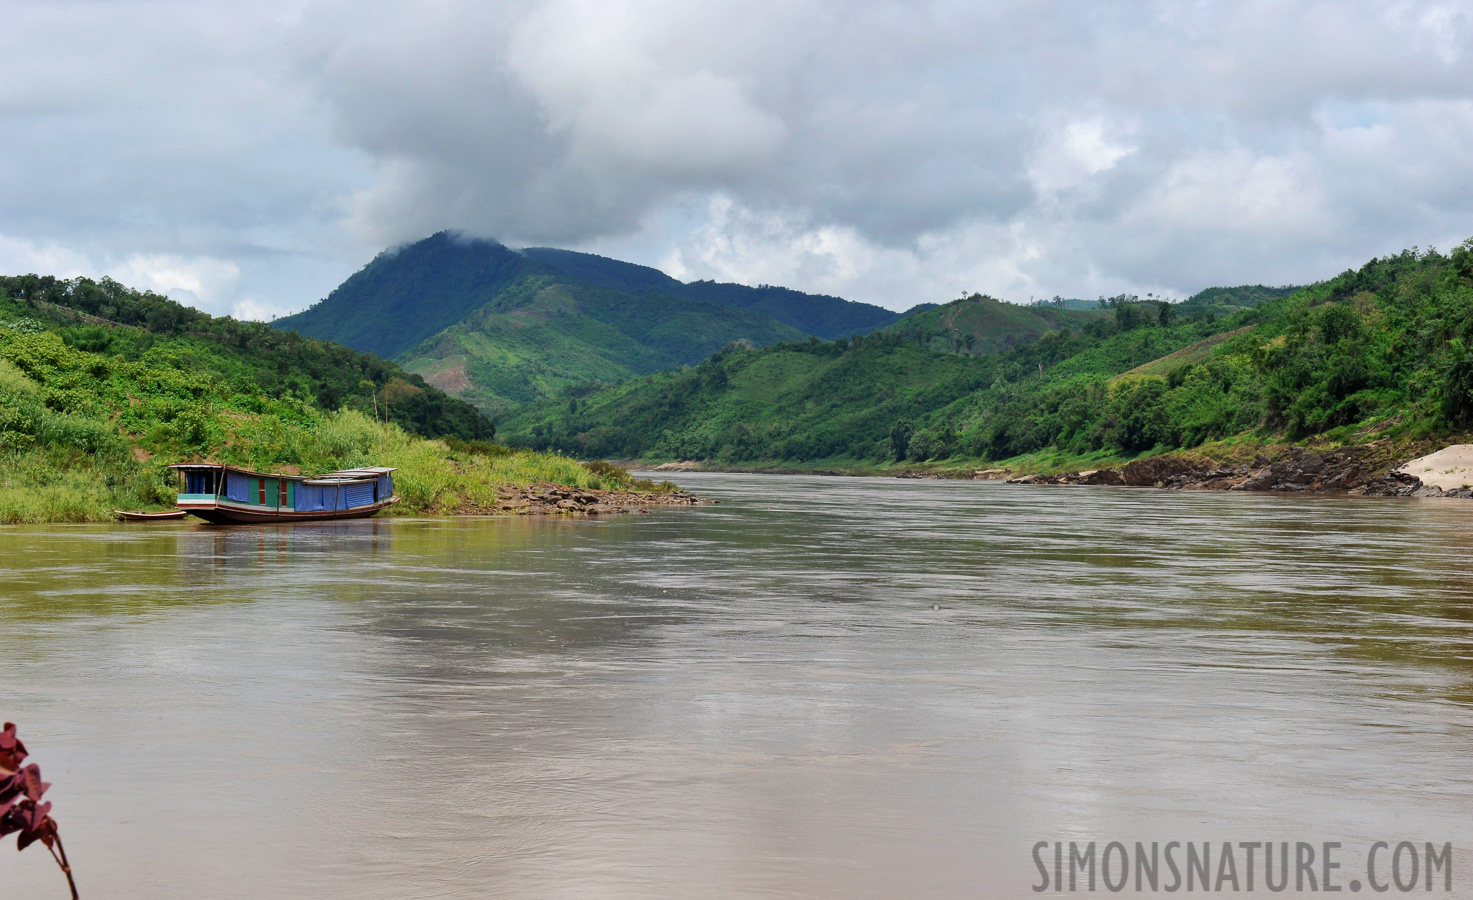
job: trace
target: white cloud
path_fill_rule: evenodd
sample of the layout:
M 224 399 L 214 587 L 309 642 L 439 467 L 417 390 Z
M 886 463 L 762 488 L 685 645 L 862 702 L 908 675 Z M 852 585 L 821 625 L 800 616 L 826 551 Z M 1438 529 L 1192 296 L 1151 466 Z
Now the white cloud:
M 1302 281 L 1335 272 L 1380 253 L 1472 235 L 1473 23 L 1465 3 L 1298 0 L 1194 4 L 787 0 L 500 0 L 269 0 L 258 4 L 139 2 L 40 5 L 0 0 L 7 74 L 0 92 L 0 265 L 132 278 L 223 311 L 287 312 L 313 303 L 383 247 L 450 227 L 503 240 L 601 249 L 698 276 L 795 285 L 900 307 L 979 289 L 1014 298 L 1153 290 L 1180 294 L 1225 281 Z
M 73 249 L 57 243 L 41 244 L 0 234 L 0 273 L 51 275 L 61 278 L 70 278 L 87 273 L 90 267 L 88 260 Z
M 1302 153 L 1283 156 L 1261 155 L 1237 146 L 1223 151 L 1201 152 L 1174 163 L 1123 220 L 1127 225 L 1142 224 L 1162 229 L 1254 234 L 1273 233 L 1278 236 L 1318 234 L 1333 225 L 1325 199 L 1318 188 L 1314 163 Z
M 179 302 L 212 312 L 222 312 L 232 308 L 241 272 L 238 265 L 231 261 L 205 257 L 188 258 L 169 254 L 138 254 L 126 259 L 113 277 L 120 282 L 142 289 L 155 291 Z
M 1028 170 L 1035 187 L 1045 198 L 1051 198 L 1062 191 L 1077 187 L 1091 177 L 1114 168 L 1117 163 L 1135 151 L 1134 147 L 1112 136 L 1112 131 L 1123 131 L 1127 129 L 1112 129 L 1103 116 L 1095 115 L 1069 121 L 1045 134 L 1041 145 L 1030 161 Z

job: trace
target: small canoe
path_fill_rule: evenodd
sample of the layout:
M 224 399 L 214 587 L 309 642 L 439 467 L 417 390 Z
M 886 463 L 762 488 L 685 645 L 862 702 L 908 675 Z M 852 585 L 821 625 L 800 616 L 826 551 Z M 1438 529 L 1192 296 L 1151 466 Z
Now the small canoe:
M 176 510 L 157 512 L 145 512 L 114 510 L 115 514 L 124 521 L 153 521 L 181 519 L 188 515 L 187 510 Z

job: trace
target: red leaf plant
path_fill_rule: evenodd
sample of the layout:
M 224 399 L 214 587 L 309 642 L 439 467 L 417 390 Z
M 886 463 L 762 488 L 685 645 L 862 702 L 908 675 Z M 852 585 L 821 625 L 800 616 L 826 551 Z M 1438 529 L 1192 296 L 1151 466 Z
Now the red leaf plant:
M 41 801 L 41 797 L 51 785 L 42 781 L 39 767 L 34 764 L 22 765 L 28 754 L 23 743 L 17 737 L 15 724 L 6 722 L 0 734 L 0 838 L 18 831 L 18 849 L 23 850 L 38 841 L 48 849 L 66 876 L 73 900 L 79 897 L 56 823 L 49 815 L 52 803 Z

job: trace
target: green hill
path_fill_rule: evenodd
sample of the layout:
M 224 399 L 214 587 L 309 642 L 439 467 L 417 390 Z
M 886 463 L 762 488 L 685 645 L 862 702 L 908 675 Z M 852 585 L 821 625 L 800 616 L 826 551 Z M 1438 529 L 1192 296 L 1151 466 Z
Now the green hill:
M 1179 306 L 1185 314 L 1192 314 L 1199 311 L 1203 314 L 1227 315 L 1289 296 L 1301 289 L 1297 286 L 1268 287 L 1261 285 L 1245 285 L 1234 287 L 1210 287 L 1195 294 Z
M 0 277 L 0 296 L 7 298 L 13 314 L 41 322 L 74 348 L 132 361 L 167 350 L 182 368 L 213 372 L 237 390 L 277 399 L 291 398 L 331 411 L 345 406 L 376 415 L 375 394 L 381 398 L 392 383 L 389 419 L 411 433 L 432 437 L 451 435 L 467 441 L 494 437 L 494 425 L 474 407 L 431 386 L 391 362 L 332 343 L 281 332 L 263 324 L 211 316 L 151 293 L 137 292 L 105 277 L 100 283 L 85 279 L 62 280 L 51 276 Z
M 1001 352 L 1037 339 L 1047 333 L 1064 328 L 1079 328 L 1092 321 L 1109 318 L 1112 313 L 1100 308 L 1083 310 L 1052 306 L 1021 306 L 1004 302 L 985 295 L 976 294 L 946 304 L 913 311 L 887 327 L 887 331 L 907 335 L 928 349 L 971 355 L 985 355 Z
M 575 386 L 615 381 L 698 362 L 734 339 L 760 346 L 813 334 L 828 337 L 867 332 L 897 319 L 900 315 L 874 306 L 779 288 L 698 282 L 687 285 L 654 269 L 584 253 L 546 248 L 515 252 L 493 241 L 462 239 L 445 232 L 382 254 L 310 310 L 275 321 L 274 326 L 398 359 L 409 371 L 495 415 Z
M 732 346 L 699 366 L 529 408 L 503 422 L 506 435 L 515 442 L 587 455 L 659 460 L 682 458 L 751 465 L 829 462 L 877 465 L 892 460 L 996 461 L 1034 453 L 1131 455 L 1197 446 L 1210 440 L 1246 435 L 1256 440 L 1367 440 L 1374 436 L 1457 436 L 1473 422 L 1473 249 L 1471 240 L 1449 254 L 1404 252 L 1282 297 L 1200 294 L 1201 302 L 1168 307 L 1126 300 L 1083 321 L 1060 319 L 1040 337 L 1008 347 L 1006 338 L 1040 327 L 1025 317 L 1039 311 L 973 297 L 910 317 L 859 341 L 785 343 L 758 350 Z M 950 335 L 978 334 L 988 326 L 1003 332 L 994 354 L 956 353 Z M 1221 317 L 1213 309 L 1237 307 Z
M 802 337 L 800 332 L 769 317 L 739 309 L 698 303 L 664 294 L 646 294 L 631 304 L 629 294 L 576 283 L 560 282 L 548 275 L 521 278 L 494 302 L 399 357 L 407 370 L 495 415 L 556 395 L 561 391 L 617 381 L 696 363 L 734 339 L 761 345 Z

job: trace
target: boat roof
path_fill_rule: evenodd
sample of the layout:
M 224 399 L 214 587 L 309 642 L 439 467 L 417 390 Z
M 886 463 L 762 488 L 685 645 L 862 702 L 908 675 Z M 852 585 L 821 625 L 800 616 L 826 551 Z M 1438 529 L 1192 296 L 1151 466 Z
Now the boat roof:
M 371 479 L 397 471 L 395 467 L 370 466 L 337 471 L 316 476 L 293 475 L 281 473 L 264 473 L 235 466 L 215 463 L 182 463 L 168 466 L 168 468 L 184 471 L 231 471 L 250 476 L 263 477 L 297 479 L 309 484 L 339 484 Z

